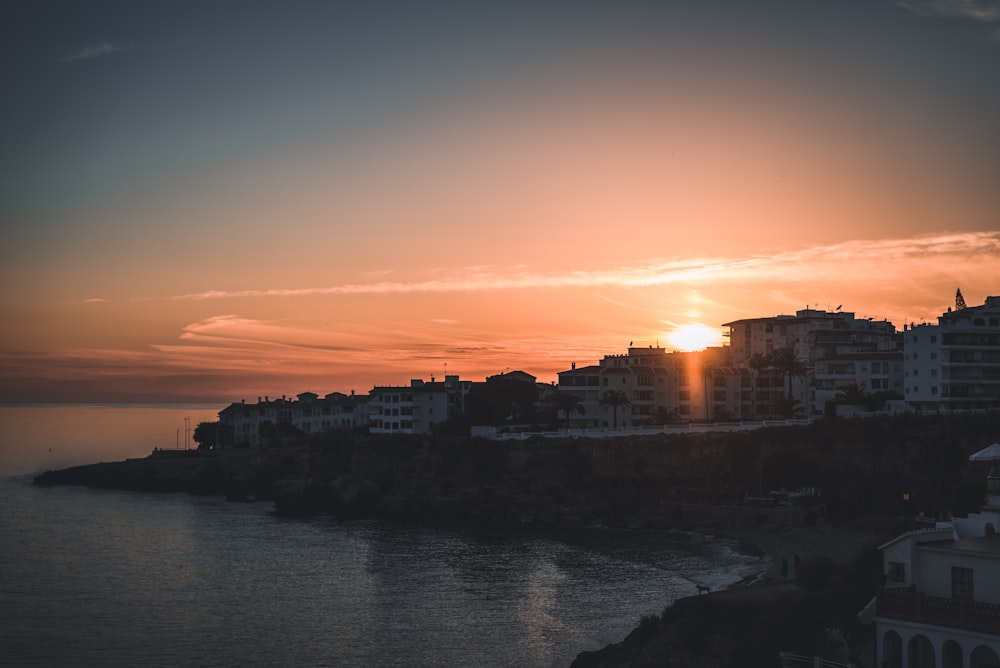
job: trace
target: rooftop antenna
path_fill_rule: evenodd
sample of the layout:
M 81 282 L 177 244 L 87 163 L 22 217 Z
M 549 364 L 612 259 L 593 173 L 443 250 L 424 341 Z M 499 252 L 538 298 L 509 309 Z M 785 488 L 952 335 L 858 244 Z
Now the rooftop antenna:
M 962 294 L 960 288 L 956 290 L 955 305 L 955 310 L 961 310 L 967 308 L 966 303 Z

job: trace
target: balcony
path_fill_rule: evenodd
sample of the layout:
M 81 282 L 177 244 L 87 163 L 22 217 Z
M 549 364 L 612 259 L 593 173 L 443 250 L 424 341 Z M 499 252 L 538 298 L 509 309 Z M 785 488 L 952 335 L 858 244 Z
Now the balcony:
M 979 632 L 995 634 L 1000 627 L 1000 604 L 934 597 L 918 592 L 913 587 L 884 589 L 878 593 L 876 606 L 877 616 L 881 617 Z

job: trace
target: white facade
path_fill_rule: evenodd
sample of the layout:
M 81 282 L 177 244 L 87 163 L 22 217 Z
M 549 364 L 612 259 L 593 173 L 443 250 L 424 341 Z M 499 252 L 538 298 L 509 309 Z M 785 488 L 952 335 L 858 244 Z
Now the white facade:
M 809 369 L 804 377 L 787 379 L 768 369 L 753 369 L 750 391 L 754 414 L 764 417 L 779 412 L 778 405 L 789 394 L 810 415 L 823 415 L 828 403 L 849 386 L 856 385 L 867 393 L 888 392 L 902 392 L 902 364 L 899 358 L 897 334 L 893 323 L 866 318 L 858 319 L 854 313 L 837 310 L 832 312 L 807 308 L 788 315 L 740 320 L 724 324 L 729 327 L 730 353 L 734 365 L 750 369 L 754 357 L 764 357 L 777 350 L 790 349 Z
M 904 359 L 904 398 L 910 405 L 919 410 L 936 410 L 942 401 L 942 360 L 941 329 L 939 325 L 919 324 L 905 329 L 903 337 Z
M 430 434 L 435 425 L 463 412 L 464 400 L 472 385 L 471 381 L 461 381 L 458 376 L 446 376 L 444 382 L 412 380 L 409 386 L 378 386 L 369 392 L 368 415 L 370 433 L 393 434 Z
M 569 416 L 571 426 L 579 428 L 628 428 L 651 424 L 666 416 L 678 421 L 737 419 L 743 415 L 742 384 L 749 381 L 747 374 L 729 366 L 725 348 L 713 348 L 697 352 L 671 352 L 659 347 L 629 347 L 627 354 L 607 355 L 598 364 L 559 372 L 558 391 L 577 394 L 586 412 Z M 604 393 L 613 390 L 624 392 L 631 405 L 617 408 L 617 424 L 614 407 L 600 403 Z
M 938 325 L 915 325 L 904 330 L 904 397 L 909 404 L 921 411 L 942 411 L 1000 408 L 1000 297 L 989 296 L 983 305 L 949 310 L 938 318 Z
M 903 354 L 897 351 L 883 351 L 866 353 L 850 353 L 834 358 L 816 360 L 813 367 L 811 404 L 814 413 L 823 410 L 828 402 L 835 401 L 842 392 L 854 385 L 868 394 L 890 392 L 903 396 Z
M 885 586 L 876 597 L 874 619 L 876 631 L 877 665 L 887 668 L 1000 668 L 1000 535 L 989 520 L 994 517 L 989 506 L 963 524 L 907 533 L 882 546 Z
M 315 434 L 340 429 L 347 429 L 365 425 L 367 421 L 366 398 L 335 392 L 321 398 L 314 393 L 308 392 L 298 395 L 295 400 L 283 396 L 279 399 L 259 398 L 256 403 L 248 404 L 244 401 L 232 404 L 219 412 L 220 447 L 257 447 L 265 444 L 274 434 L 279 425 L 289 425 L 307 434 Z

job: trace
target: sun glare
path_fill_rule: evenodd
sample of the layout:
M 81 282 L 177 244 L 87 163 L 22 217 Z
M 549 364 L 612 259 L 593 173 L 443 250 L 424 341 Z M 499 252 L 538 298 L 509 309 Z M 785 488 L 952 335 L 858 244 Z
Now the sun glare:
M 704 349 L 711 346 L 717 346 L 722 344 L 722 337 L 718 330 L 700 323 L 679 326 L 667 335 L 668 341 L 676 348 L 683 351 L 695 351 Z

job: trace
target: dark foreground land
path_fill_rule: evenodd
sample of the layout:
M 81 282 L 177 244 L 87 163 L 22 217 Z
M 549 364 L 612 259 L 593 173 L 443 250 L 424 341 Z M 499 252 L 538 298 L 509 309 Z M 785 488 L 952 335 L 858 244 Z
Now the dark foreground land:
M 807 426 L 774 428 L 738 433 L 666 435 L 604 439 L 540 439 L 511 443 L 452 437 L 381 437 L 347 433 L 284 447 L 209 452 L 159 451 L 146 458 L 49 471 L 34 478 L 38 485 L 72 484 L 146 491 L 176 491 L 225 495 L 234 500 L 271 500 L 280 513 L 407 517 L 415 520 L 544 527 L 601 527 L 656 530 L 673 528 L 728 535 L 759 546 L 769 567 L 756 587 L 679 600 L 659 616 L 648 616 L 624 642 L 578 657 L 578 666 L 770 665 L 779 649 L 823 649 L 819 632 L 832 625 L 842 629 L 853 651 L 863 643 L 863 630 L 853 627 L 856 614 L 877 588 L 882 568 L 875 544 L 899 530 L 899 523 L 878 519 L 976 510 L 984 492 L 984 473 L 968 463 L 968 455 L 1000 438 L 1000 412 L 958 416 L 901 416 L 848 420 L 823 420 Z M 817 495 L 774 504 L 747 500 L 767 498 L 771 490 L 813 488 Z M 802 560 L 799 570 L 791 565 L 796 555 Z

